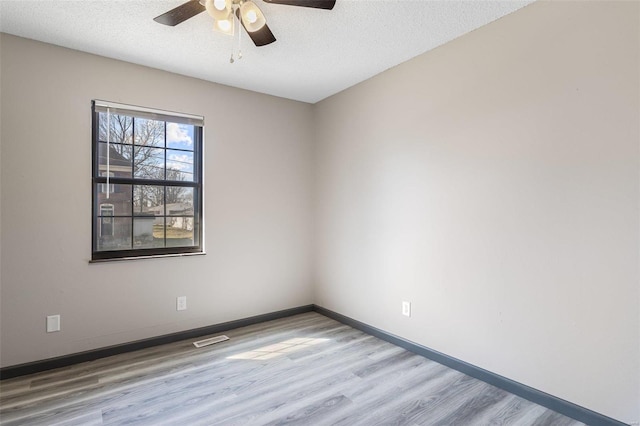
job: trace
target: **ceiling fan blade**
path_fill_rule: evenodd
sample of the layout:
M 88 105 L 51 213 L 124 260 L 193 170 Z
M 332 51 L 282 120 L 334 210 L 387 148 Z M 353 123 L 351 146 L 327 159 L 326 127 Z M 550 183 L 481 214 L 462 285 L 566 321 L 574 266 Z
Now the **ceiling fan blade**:
M 205 7 L 197 0 L 191 0 L 165 13 L 154 18 L 154 21 L 169 26 L 174 26 L 183 22 L 204 11 L 205 11 Z
M 268 3 L 287 5 L 306 7 L 324 9 L 330 10 L 334 7 L 336 0 L 263 0 Z
M 249 36 L 257 47 L 264 46 L 272 43 L 276 41 L 276 39 L 266 23 L 261 29 L 253 32 L 245 31 Z M 241 19 L 239 10 L 236 10 L 236 15 L 238 19 L 242 24 L 243 28 L 246 30 L 244 24 Z
M 268 45 L 276 41 L 275 37 L 267 25 L 265 24 L 260 30 L 253 32 L 247 32 L 247 33 L 257 47 Z

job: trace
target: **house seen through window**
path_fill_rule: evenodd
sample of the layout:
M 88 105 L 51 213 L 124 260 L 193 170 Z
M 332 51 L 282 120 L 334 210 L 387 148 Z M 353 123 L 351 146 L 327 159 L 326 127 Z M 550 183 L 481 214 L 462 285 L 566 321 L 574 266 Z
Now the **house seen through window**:
M 93 101 L 93 239 L 92 260 L 159 255 L 181 254 L 202 252 L 202 157 L 203 117 L 174 113 L 100 101 Z

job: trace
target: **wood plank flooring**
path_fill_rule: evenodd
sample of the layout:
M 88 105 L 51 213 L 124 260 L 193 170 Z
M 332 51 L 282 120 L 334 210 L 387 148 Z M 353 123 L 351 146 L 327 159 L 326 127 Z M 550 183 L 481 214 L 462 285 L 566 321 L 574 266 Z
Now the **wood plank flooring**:
M 539 425 L 570 426 L 583 424 L 316 313 L 304 314 L 228 331 L 229 341 L 198 349 L 188 340 L 0 382 L 0 425 L 24 425 L 338 425 Z

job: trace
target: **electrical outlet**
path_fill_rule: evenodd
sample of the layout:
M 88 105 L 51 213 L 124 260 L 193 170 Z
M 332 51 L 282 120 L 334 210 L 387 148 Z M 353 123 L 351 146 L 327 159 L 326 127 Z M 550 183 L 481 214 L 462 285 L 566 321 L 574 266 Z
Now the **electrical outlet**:
M 409 317 L 411 316 L 411 303 L 407 301 L 403 301 L 402 304 L 402 315 Z
M 50 316 L 46 316 L 46 329 L 47 333 L 56 332 L 60 331 L 61 329 L 61 319 L 60 315 L 54 315 Z
M 186 296 L 181 296 L 176 298 L 176 310 L 179 311 L 186 310 L 187 308 L 187 303 Z

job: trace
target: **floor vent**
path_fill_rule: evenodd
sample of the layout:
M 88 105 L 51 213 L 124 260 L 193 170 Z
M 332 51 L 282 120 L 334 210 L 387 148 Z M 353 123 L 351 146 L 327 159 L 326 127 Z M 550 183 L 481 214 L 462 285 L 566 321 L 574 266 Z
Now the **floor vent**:
M 225 335 L 220 335 L 222 336 L 218 336 L 197 341 L 193 343 L 195 347 L 199 348 L 228 340 L 230 339 Z

